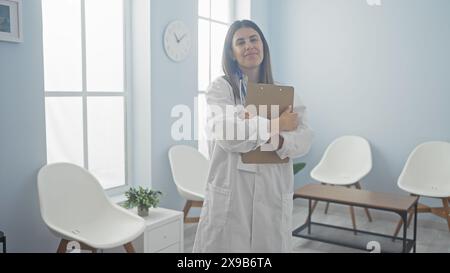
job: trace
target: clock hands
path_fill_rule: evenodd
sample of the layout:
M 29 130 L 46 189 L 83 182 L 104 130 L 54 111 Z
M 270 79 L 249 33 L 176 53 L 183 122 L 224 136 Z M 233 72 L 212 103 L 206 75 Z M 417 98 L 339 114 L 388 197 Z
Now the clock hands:
M 179 43 L 185 38 L 187 34 L 182 35 L 179 39 L 178 37 L 175 32 L 174 35 L 176 39 L 177 43 Z
M 179 40 L 179 41 L 183 40 L 186 35 L 185 33 L 184 35 L 182 35 L 180 39 Z
M 176 39 L 177 43 L 181 42 L 180 41 L 180 40 L 176 34 L 175 32 L 174 35 Z

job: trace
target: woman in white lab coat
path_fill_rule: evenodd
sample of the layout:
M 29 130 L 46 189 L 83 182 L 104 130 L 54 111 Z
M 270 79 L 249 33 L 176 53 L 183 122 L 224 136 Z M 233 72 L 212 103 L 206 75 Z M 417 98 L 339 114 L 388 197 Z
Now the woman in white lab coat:
M 305 108 L 296 96 L 293 109 L 286 111 L 277 119 L 271 121 L 262 117 L 249 115 L 244 108 L 247 82 L 273 84 L 269 48 L 263 34 L 257 25 L 249 20 L 235 21 L 229 29 L 224 43 L 223 62 L 224 76 L 217 79 L 209 86 L 206 97 L 209 108 L 218 108 L 224 111 L 222 115 L 208 115 L 208 127 L 210 139 L 209 151 L 211 162 L 207 183 L 206 194 L 201 213 L 193 249 L 194 252 L 291 252 L 291 229 L 294 183 L 292 159 L 306 154 L 310 148 L 313 134 L 305 122 Z M 279 139 L 278 147 L 275 147 L 277 153 L 282 159 L 290 157 L 289 164 L 242 164 L 241 153 L 249 152 L 268 142 L 275 137 Z M 244 139 L 226 139 L 213 130 L 220 126 L 230 129 L 229 125 L 245 129 Z M 225 108 L 232 107 L 233 113 L 225 112 Z

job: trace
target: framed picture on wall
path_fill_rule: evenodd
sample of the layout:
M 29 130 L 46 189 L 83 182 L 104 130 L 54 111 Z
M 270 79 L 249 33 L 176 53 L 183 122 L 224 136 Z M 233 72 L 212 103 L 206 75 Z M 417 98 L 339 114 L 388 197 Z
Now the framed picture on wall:
M 22 0 L 0 0 L 0 41 L 15 42 L 23 42 L 22 24 Z

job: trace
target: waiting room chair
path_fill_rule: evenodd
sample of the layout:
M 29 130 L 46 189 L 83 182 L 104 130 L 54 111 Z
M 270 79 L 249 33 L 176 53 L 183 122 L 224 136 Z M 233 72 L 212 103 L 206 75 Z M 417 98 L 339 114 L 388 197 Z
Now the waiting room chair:
M 372 158 L 370 144 L 366 139 L 358 136 L 342 136 L 332 142 L 327 148 L 318 165 L 314 167 L 310 174 L 312 178 L 320 182 L 325 185 L 350 187 L 354 185 L 357 189 L 361 189 L 360 181 L 372 170 Z M 356 220 L 353 206 L 350 206 L 350 211 L 353 227 L 356 231 Z M 373 220 L 368 209 L 365 207 L 365 211 L 370 222 Z M 327 214 L 330 203 L 326 203 L 325 214 Z M 313 212 L 317 204 L 317 200 L 313 205 L 311 213 Z
M 414 196 L 423 197 L 428 197 L 441 199 L 443 207 L 429 207 L 419 203 L 418 206 L 418 213 L 431 213 L 446 219 L 449 231 L 450 231 L 450 211 L 449 207 L 450 199 L 450 143 L 446 142 L 426 142 L 416 147 L 410 155 L 398 180 L 398 187 Z M 395 238 L 404 222 L 400 220 L 397 225 L 394 235 Z M 408 220 L 407 225 L 409 226 L 413 217 L 413 211 L 411 211 Z
M 135 252 L 134 248 L 131 242 L 144 232 L 144 219 L 113 203 L 109 200 L 98 180 L 88 171 L 76 165 L 68 163 L 57 163 L 43 166 L 38 174 L 38 192 L 41 216 L 51 232 L 61 239 L 57 252 L 66 252 L 67 246 L 70 241 L 77 241 L 83 250 L 90 250 L 95 253 L 97 249 L 106 249 L 124 246 L 126 251 L 130 253 Z
M 209 161 L 196 149 L 192 147 L 183 145 L 178 145 L 170 148 L 168 153 L 173 179 L 180 195 L 187 200 L 184 209 L 184 223 L 195 223 L 199 221 L 199 217 L 188 217 L 188 214 L 191 207 L 202 207 L 205 194 L 209 165 Z

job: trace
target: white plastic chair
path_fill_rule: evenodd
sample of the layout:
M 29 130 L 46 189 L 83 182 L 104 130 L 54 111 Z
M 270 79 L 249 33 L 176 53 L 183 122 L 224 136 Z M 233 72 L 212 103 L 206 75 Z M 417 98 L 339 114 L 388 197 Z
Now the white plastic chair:
M 418 213 L 430 212 L 447 220 L 448 228 L 450 232 L 450 211 L 449 207 L 450 199 L 450 143 L 446 142 L 426 142 L 416 147 L 410 155 L 398 180 L 398 187 L 414 196 L 438 198 L 442 200 L 443 207 L 439 207 L 431 208 L 422 204 L 418 204 Z M 394 236 L 396 236 L 404 222 L 399 220 Z M 411 212 L 408 221 L 408 227 L 412 218 L 413 212 Z
M 354 186 L 358 189 L 361 189 L 360 181 L 372 170 L 372 156 L 369 142 L 364 138 L 357 136 L 342 136 L 332 142 L 327 148 L 318 165 L 314 167 L 310 174 L 312 178 L 322 183 L 323 184 L 349 187 Z M 350 206 L 350 210 L 353 227 L 356 231 L 356 220 L 353 206 Z M 366 213 L 370 223 L 372 220 L 369 210 L 365 208 Z M 328 211 L 329 203 L 327 203 L 325 210 L 325 215 Z M 316 208 L 317 202 L 315 202 L 313 206 L 312 211 Z
M 173 179 L 180 195 L 187 200 L 184 209 L 184 223 L 195 223 L 199 221 L 199 217 L 187 217 L 188 214 L 191 207 L 202 207 L 205 195 L 205 191 L 209 166 L 209 161 L 196 149 L 192 147 L 183 145 L 178 145 L 170 148 L 168 153 Z
M 107 249 L 124 245 L 126 252 L 135 252 L 131 242 L 144 232 L 144 219 L 113 203 L 109 200 L 97 179 L 88 171 L 76 165 L 68 163 L 57 163 L 43 166 L 38 174 L 38 192 L 41 215 L 45 223 L 52 233 L 62 238 L 57 252 L 65 252 L 69 241 L 77 241 L 83 249 L 87 249 L 94 252 L 98 249 Z

